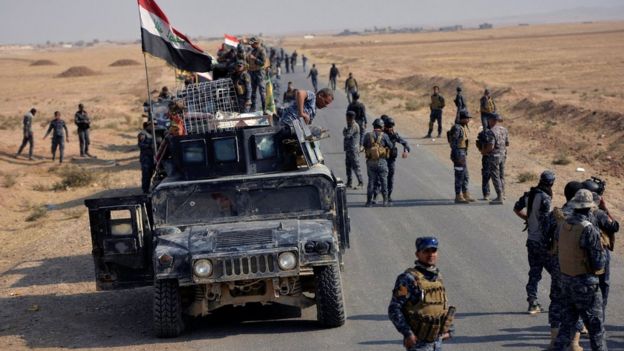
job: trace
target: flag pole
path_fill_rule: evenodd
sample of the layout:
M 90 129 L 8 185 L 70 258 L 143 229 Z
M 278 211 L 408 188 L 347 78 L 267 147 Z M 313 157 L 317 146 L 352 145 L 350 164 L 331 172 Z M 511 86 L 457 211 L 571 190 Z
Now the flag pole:
M 141 19 L 140 4 L 139 0 L 137 0 L 137 10 L 138 8 L 139 21 L 141 29 L 141 34 L 142 50 L 144 58 L 144 63 L 146 78 L 147 94 L 149 110 L 148 113 L 148 117 L 151 122 L 151 130 L 153 142 L 154 156 L 154 163 L 156 160 L 158 150 L 156 140 L 155 128 L 154 117 L 152 109 L 152 102 L 150 88 L 149 77 L 147 63 L 146 54 L 143 45 L 144 45 L 142 25 L 141 27 L 142 20 Z

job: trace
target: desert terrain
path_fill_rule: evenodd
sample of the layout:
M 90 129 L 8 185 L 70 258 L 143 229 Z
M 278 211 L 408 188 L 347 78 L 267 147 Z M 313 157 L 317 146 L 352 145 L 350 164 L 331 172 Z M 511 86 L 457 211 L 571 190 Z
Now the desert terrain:
M 146 97 L 145 71 L 140 45 L 102 44 L 92 48 L 47 50 L 0 51 L 0 185 L 0 298 L 3 308 L 0 314 L 0 349 L 23 349 L 32 347 L 61 348 L 67 345 L 57 341 L 65 323 L 79 324 L 88 317 L 99 316 L 108 331 L 121 329 L 113 323 L 117 314 L 146 313 L 147 305 L 115 306 L 89 295 L 95 291 L 89 257 L 91 250 L 87 211 L 82 202 L 86 197 L 139 192 L 140 175 L 136 137 L 142 121 L 142 104 Z M 334 61 L 342 72 L 342 85 L 348 72 L 353 72 L 361 87 L 363 101 L 374 116 L 385 113 L 396 118 L 398 130 L 416 147 L 433 145 L 442 162 L 448 162 L 448 148 L 444 139 L 422 139 L 427 129 L 429 96 L 432 85 L 439 85 L 447 103 L 444 132 L 448 129 L 456 111 L 452 103 L 456 85 L 462 85 L 471 113 L 478 117 L 478 101 L 484 87 L 490 87 L 510 131 L 511 145 L 507 165 L 508 203 L 536 182 L 536 176 L 544 169 L 554 169 L 558 176 L 557 192 L 561 193 L 564 182 L 596 175 L 607 179 L 607 203 L 618 219 L 624 212 L 624 204 L 620 200 L 624 194 L 624 97 L 624 22 L 499 28 L 493 30 L 342 37 L 284 38 L 283 45 L 310 57 L 309 65 L 316 63 L 323 76 L 322 85 L 326 84 L 329 65 Z M 70 131 L 64 165 L 51 162 L 49 139 L 41 140 L 55 110 L 61 111 Z M 81 101 L 92 118 L 91 151 L 98 159 L 79 159 L 78 141 L 72 116 Z M 34 121 L 35 161 L 13 157 L 22 139 L 21 121 L 24 113 L 33 106 L 39 110 Z M 152 89 L 175 85 L 174 71 L 158 59 L 147 58 Z M 84 312 L 69 321 L 54 296 L 74 295 L 69 301 L 85 305 Z M 471 182 L 480 183 L 480 161 L 474 148 L 471 154 Z M 84 334 L 75 340 L 62 339 L 69 344 L 93 346 Z M 39 333 L 28 341 L 21 337 L 31 328 Z M 480 124 L 476 117 L 472 126 L 475 136 Z M 113 337 L 94 330 L 93 334 L 100 338 Z M 202 43 L 203 48 L 215 48 L 217 43 Z M 141 335 L 150 328 L 140 324 Z M 585 168 L 585 173 L 575 172 L 578 167 Z M 41 308 L 55 308 L 54 314 Z M 624 240 L 617 244 L 620 254 Z M 129 346 L 119 349 L 142 349 Z M 46 296 L 45 303 L 38 296 Z

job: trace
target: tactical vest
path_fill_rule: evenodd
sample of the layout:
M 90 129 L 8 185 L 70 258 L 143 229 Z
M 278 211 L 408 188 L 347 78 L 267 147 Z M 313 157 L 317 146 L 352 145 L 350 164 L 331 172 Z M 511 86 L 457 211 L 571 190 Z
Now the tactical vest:
M 572 277 L 587 274 L 599 275 L 604 273 L 604 270 L 597 271 L 592 268 L 588 258 L 587 252 L 579 246 L 582 231 L 588 226 L 592 224 L 588 221 L 584 221 L 577 224 L 564 223 L 560 226 L 558 248 L 560 268 L 561 273 L 565 274 Z
M 441 95 L 437 94 L 439 95 L 431 95 L 431 103 L 430 105 L 431 109 L 441 109 L 445 107 L 445 103 L 444 100 Z
M 600 237 L 603 248 L 613 251 L 614 249 L 614 241 L 607 233 L 602 230 L 600 230 Z
M 488 113 L 494 113 L 495 111 L 495 105 L 493 99 L 490 97 L 485 98 L 487 99 L 486 102 L 485 107 L 481 108 L 481 112 Z
M 370 132 L 371 147 L 365 150 L 366 157 L 367 159 L 376 161 L 380 159 L 384 159 L 388 158 L 389 154 L 388 149 L 382 145 L 383 133 L 379 133 L 375 140 L 374 133 Z
M 348 78 L 346 82 L 348 89 L 355 89 L 356 87 L 356 80 L 353 78 Z
M 421 298 L 419 302 L 415 304 L 408 301 L 405 305 L 403 311 L 412 331 L 418 340 L 423 340 L 427 342 L 434 342 L 442 334 L 448 311 L 447 306 L 447 298 L 444 285 L 440 276 L 434 281 L 430 281 L 425 278 L 424 274 L 415 269 L 411 268 L 405 271 L 414 277 L 416 285 L 421 292 Z
M 462 133 L 462 135 L 459 142 L 458 147 L 462 149 L 467 149 L 468 147 L 468 130 L 467 126 L 463 125 L 461 125 Z

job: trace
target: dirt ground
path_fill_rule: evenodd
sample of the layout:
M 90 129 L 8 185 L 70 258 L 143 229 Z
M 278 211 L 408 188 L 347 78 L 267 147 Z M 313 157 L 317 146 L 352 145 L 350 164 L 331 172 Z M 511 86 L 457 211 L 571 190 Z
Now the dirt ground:
M 140 46 L 103 44 L 92 48 L 45 51 L 0 51 L 0 175 L 0 327 L 0 348 L 13 350 L 34 348 L 57 349 L 65 347 L 139 349 L 128 345 L 151 345 L 150 319 L 132 329 L 121 330 L 112 316 L 137 313 L 149 315 L 149 292 L 141 289 L 126 294 L 104 293 L 125 304 L 107 304 L 107 299 L 97 298 L 90 273 L 92 264 L 87 212 L 82 202 L 86 197 L 138 192 L 140 175 L 135 137 L 141 125 L 142 104 L 146 97 L 145 74 Z M 532 183 L 518 183 L 518 174 L 525 172 L 536 174 L 547 167 L 557 171 L 559 186 L 572 179 L 584 179 L 592 175 L 604 176 L 608 182 L 608 204 L 619 218 L 624 210 L 622 183 L 624 155 L 624 92 L 620 89 L 624 76 L 624 23 L 585 24 L 507 28 L 489 30 L 338 38 L 321 36 L 312 40 L 285 38 L 284 46 L 306 53 L 325 75 L 331 62 L 337 63 L 344 77 L 351 70 L 360 83 L 364 103 L 377 114 L 386 113 L 398 119 L 398 128 L 417 148 L 444 145 L 445 140 L 420 139 L 426 132 L 428 117 L 427 104 L 432 84 L 440 85 L 447 102 L 444 131 L 450 127 L 454 88 L 461 83 L 471 111 L 475 114 L 482 89 L 490 86 L 510 130 L 512 143 L 508 165 L 509 197 L 515 198 Z M 50 140 L 41 140 L 54 111 L 61 111 L 70 131 L 64 165 L 50 161 Z M 78 141 L 72 116 L 81 101 L 92 118 L 91 151 L 98 159 L 79 159 Z M 23 114 L 34 105 L 39 111 L 34 119 L 35 161 L 13 157 L 22 138 L 21 123 Z M 174 72 L 158 60 L 147 58 L 152 89 L 174 85 Z M 87 186 L 66 188 L 61 183 L 63 174 L 82 166 L 95 178 Z M 66 335 L 63 331 L 77 325 L 90 325 L 91 335 Z M 472 181 L 480 181 L 476 149 L 470 156 Z M 446 147 L 433 147 L 442 159 L 449 158 Z M 134 60 L 141 65 L 109 65 L 120 60 Z M 102 335 L 97 324 L 102 323 L 116 335 Z M 557 157 L 571 160 L 569 165 L 552 165 Z M 585 173 L 574 172 L 578 166 L 586 169 Z M 215 42 L 202 46 L 214 49 Z M 111 337 L 111 343 L 98 343 Z M 476 136 L 478 121 L 472 128 Z
M 620 200 L 624 194 L 624 93 L 620 87 L 624 76 L 624 22 L 601 23 L 569 24 L 511 27 L 488 30 L 338 37 L 288 38 L 284 45 L 310 57 L 310 64 L 315 63 L 322 75 L 321 84 L 326 86 L 330 64 L 335 62 L 341 73 L 339 88 L 343 86 L 348 73 L 352 72 L 358 81 L 363 101 L 373 117 L 386 113 L 397 120 L 397 130 L 410 137 L 410 142 L 425 147 L 446 143 L 445 133 L 451 126 L 456 110 L 453 102 L 456 87 L 461 86 L 469 109 L 474 118 L 471 127 L 473 141 L 480 129 L 479 100 L 486 86 L 490 89 L 510 134 L 511 143 L 507 165 L 508 201 L 514 200 L 536 182 L 519 182 L 520 176 L 536 177 L 545 169 L 553 169 L 558 177 L 555 191 L 560 193 L 555 203 L 561 204 L 564 184 L 572 180 L 583 180 L 595 175 L 607 180 L 606 196 L 610 210 L 620 219 L 624 210 L 624 204 Z M 446 100 L 442 139 L 433 140 L 421 138 L 427 133 L 431 88 L 437 84 Z M 471 181 L 480 185 L 480 156 L 475 146 L 470 151 Z M 449 148 L 433 147 L 443 160 L 449 158 Z M 586 172 L 576 172 L 580 166 Z

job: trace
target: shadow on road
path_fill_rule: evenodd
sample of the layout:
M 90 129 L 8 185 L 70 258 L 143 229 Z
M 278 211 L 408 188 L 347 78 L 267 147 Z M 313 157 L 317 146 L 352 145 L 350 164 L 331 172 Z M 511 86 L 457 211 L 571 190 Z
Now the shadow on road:
M 1 274 L 0 277 L 8 280 L 13 275 L 21 277 L 10 285 L 12 288 L 16 288 L 37 286 L 59 284 L 66 284 L 92 281 L 94 276 L 93 267 L 93 260 L 91 255 L 79 255 L 73 256 L 58 257 L 47 259 L 22 262 Z
M 440 206 L 447 206 L 452 205 L 468 207 L 479 206 L 491 206 L 488 202 L 481 201 L 469 204 L 456 204 L 453 199 L 415 199 L 413 200 L 394 200 L 391 207 L 417 207 Z M 363 201 L 359 202 L 349 201 L 348 204 L 349 207 L 365 207 L 365 202 Z M 381 200 L 378 196 L 377 204 L 372 207 L 381 207 Z M 363 194 L 357 193 L 349 193 L 349 195 L 361 195 Z
M 79 206 L 84 206 L 84 200 L 91 198 L 100 198 L 120 196 L 135 195 L 141 194 L 141 189 L 137 187 L 132 188 L 119 188 L 99 191 L 99 192 L 91 194 L 87 196 L 78 198 L 57 204 L 51 204 L 47 206 L 49 211 L 70 209 Z M 86 206 L 84 211 L 87 211 Z

